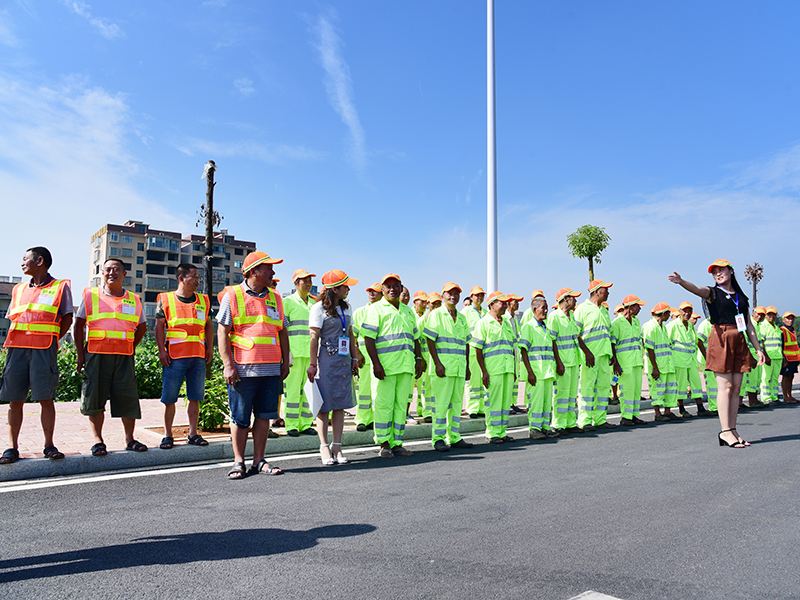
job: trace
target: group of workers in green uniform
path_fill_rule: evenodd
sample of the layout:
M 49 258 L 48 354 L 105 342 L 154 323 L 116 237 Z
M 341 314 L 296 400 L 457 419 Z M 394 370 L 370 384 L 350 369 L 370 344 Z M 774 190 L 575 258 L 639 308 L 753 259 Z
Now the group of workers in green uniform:
M 383 280 L 366 288 L 368 303 L 353 312 L 353 332 L 364 360 L 358 376 L 355 422 L 359 431 L 373 430 L 382 458 L 411 454 L 402 445 L 405 422 L 418 422 L 409 415 L 415 389 L 417 418 L 432 425 L 432 445 L 439 451 L 472 446 L 460 436 L 460 418 L 485 419 L 485 437 L 491 445 L 515 441 L 507 433 L 510 413 L 527 412 L 530 439 L 538 440 L 618 426 L 607 421 L 608 404 L 619 401 L 622 426 L 644 425 L 639 412 L 645 373 L 656 422 L 693 418 L 684 402 L 695 401 L 698 416 L 716 416 L 716 383 L 713 373 L 704 372 L 705 347 L 711 326 L 707 318 L 697 327 L 700 317 L 688 301 L 675 308 L 661 301 L 652 307 L 650 320 L 642 324 L 638 318 L 644 302 L 634 295 L 625 296 L 612 315 L 607 302 L 612 283 L 597 279 L 589 283 L 589 297 L 579 303 L 580 293 L 564 287 L 557 292 L 552 310 L 542 290 L 533 290 L 529 309 L 519 311 L 520 296 L 495 292 L 487 295 L 481 287 L 473 287 L 459 309 L 463 289 L 451 281 L 431 295 L 421 291 L 386 299 L 387 286 L 405 290 L 398 275 L 389 273 Z M 793 326 L 794 314 L 786 312 L 780 324 L 775 307 L 756 307 L 752 317 L 769 362 L 746 373 L 742 390 L 744 411 L 778 402 L 795 403 L 790 386 L 800 358 Z M 783 400 L 779 398 L 778 373 L 784 373 Z M 709 408 L 704 407 L 703 375 Z M 521 395 L 526 408 L 516 407 Z M 367 353 L 368 344 L 378 351 Z

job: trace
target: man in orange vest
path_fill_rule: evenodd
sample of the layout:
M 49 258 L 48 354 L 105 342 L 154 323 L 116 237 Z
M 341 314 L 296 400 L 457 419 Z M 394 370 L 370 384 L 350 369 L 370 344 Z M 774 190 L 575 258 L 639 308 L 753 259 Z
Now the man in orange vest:
M 30 281 L 17 284 L 13 290 L 7 316 L 11 323 L 4 347 L 8 349 L 0 387 L 0 402 L 9 403 L 8 418 L 10 447 L 3 452 L 0 464 L 14 463 L 19 459 L 18 441 L 23 419 L 23 407 L 29 390 L 33 401 L 39 402 L 41 409 L 41 421 L 44 437 L 44 456 L 53 460 L 65 457 L 54 445 L 53 438 L 56 415 L 54 401 L 58 385 L 58 366 L 57 361 L 58 341 L 68 331 L 73 319 L 73 306 L 69 280 L 55 280 L 48 272 L 52 262 L 51 253 L 44 246 L 27 249 L 22 259 L 23 274 L 31 277 Z
M 286 328 L 289 322 L 285 319 L 282 297 L 271 289 L 274 275 L 273 265 L 283 263 L 282 259 L 272 259 L 265 252 L 257 251 L 247 255 L 242 267 L 244 280 L 240 285 L 226 287 L 220 294 L 217 338 L 224 369 L 223 374 L 227 384 L 230 411 L 234 465 L 228 473 L 228 479 L 242 479 L 246 476 L 244 459 L 251 413 L 254 417 L 253 429 L 253 461 L 249 472 L 255 474 L 278 475 L 283 473 L 281 469 L 266 462 L 264 458 L 271 419 L 278 419 L 278 400 L 281 393 L 281 383 L 289 374 L 289 342 Z
M 102 266 L 103 287 L 84 288 L 79 308 L 75 316 L 74 336 L 77 358 L 77 372 L 85 370 L 81 399 L 81 413 L 88 416 L 95 442 L 91 450 L 93 456 L 104 456 L 108 452 L 102 436 L 106 401 L 111 398 L 111 417 L 120 417 L 124 427 L 127 450 L 138 452 L 147 451 L 147 446 L 134 439 L 135 420 L 142 417 L 135 374 L 134 349 L 142 340 L 146 331 L 146 324 L 139 296 L 122 288 L 127 273 L 123 262 L 116 258 L 108 258 Z
M 204 401 L 206 365 L 211 363 L 213 356 L 213 333 L 209 299 L 206 295 L 196 293 L 199 283 L 199 275 L 196 267 L 188 263 L 180 263 L 176 269 L 178 284 L 177 291 L 160 293 L 157 300 L 155 336 L 159 351 L 159 358 L 163 368 L 161 401 L 165 407 L 164 415 L 165 435 L 160 444 L 160 449 L 171 449 L 174 445 L 172 429 L 175 413 L 175 407 L 182 383 L 186 381 L 187 411 L 189 426 L 188 445 L 207 446 L 208 442 L 197 433 L 197 427 L 200 403 Z
M 785 312 L 782 317 L 783 323 L 781 327 L 784 357 L 782 367 L 780 373 L 782 377 L 781 382 L 784 402 L 791 404 L 798 403 L 798 400 L 794 399 L 792 395 L 792 386 L 794 377 L 798 370 L 798 364 L 800 364 L 800 348 L 798 344 L 796 333 L 793 326 L 795 319 L 795 315 L 791 312 Z

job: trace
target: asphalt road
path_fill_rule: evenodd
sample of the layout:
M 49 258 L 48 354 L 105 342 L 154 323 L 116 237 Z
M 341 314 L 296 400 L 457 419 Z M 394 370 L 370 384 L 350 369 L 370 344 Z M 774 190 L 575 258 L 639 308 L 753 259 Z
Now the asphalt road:
M 716 419 L 696 419 L 543 442 L 520 441 L 497 447 L 482 443 L 473 449 L 440 454 L 418 445 L 413 458 L 377 459 L 373 450 L 350 453 L 351 465 L 324 468 L 312 457 L 272 461 L 288 471 L 283 477 L 252 476 L 238 482 L 226 481 L 224 467 L 154 472 L 138 477 L 70 479 L 81 483 L 37 489 L 1 487 L 2 535 L 0 542 L 0 598 L 259 598 L 400 599 L 521 598 L 566 600 L 591 589 L 621 599 L 800 598 L 800 578 L 795 561 L 800 544 L 799 473 L 800 408 L 785 406 L 741 416 L 739 430 L 753 445 L 743 451 L 718 447 Z

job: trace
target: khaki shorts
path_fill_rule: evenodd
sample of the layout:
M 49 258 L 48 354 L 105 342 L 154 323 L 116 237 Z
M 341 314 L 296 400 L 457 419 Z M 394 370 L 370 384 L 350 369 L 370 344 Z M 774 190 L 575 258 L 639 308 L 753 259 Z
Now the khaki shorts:
M 106 403 L 110 398 L 111 402 L 111 416 L 141 419 L 141 412 L 135 375 L 134 356 L 130 356 L 114 354 L 94 354 L 86 351 L 86 362 L 83 373 L 83 380 L 81 400 L 81 413 L 88 416 L 96 415 L 104 412 Z
M 30 390 L 32 402 L 54 399 L 58 388 L 58 366 L 57 361 L 58 343 L 55 339 L 49 348 L 43 349 L 17 348 L 9 348 L 0 384 L 0 402 L 5 403 L 17 401 L 25 401 Z

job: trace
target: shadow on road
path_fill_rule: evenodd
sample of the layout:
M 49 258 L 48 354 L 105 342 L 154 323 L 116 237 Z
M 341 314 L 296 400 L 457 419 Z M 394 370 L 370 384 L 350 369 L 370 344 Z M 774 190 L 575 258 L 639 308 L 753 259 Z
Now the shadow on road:
M 311 548 L 317 545 L 319 539 L 362 535 L 376 530 L 376 526 L 365 524 L 343 524 L 317 527 L 304 531 L 298 531 L 274 528 L 262 529 L 242 529 L 219 532 L 203 532 L 170 536 L 157 536 L 132 540 L 126 544 L 93 548 L 0 561 L 0 582 L 4 583 L 66 575 L 114 570 L 140 566 L 192 563 L 202 561 L 214 561 L 267 556 Z
M 793 434 L 791 435 L 784 435 L 780 436 L 766 437 L 756 440 L 752 440 L 751 444 L 755 445 L 765 443 L 776 442 L 795 441 L 800 440 L 800 434 Z

